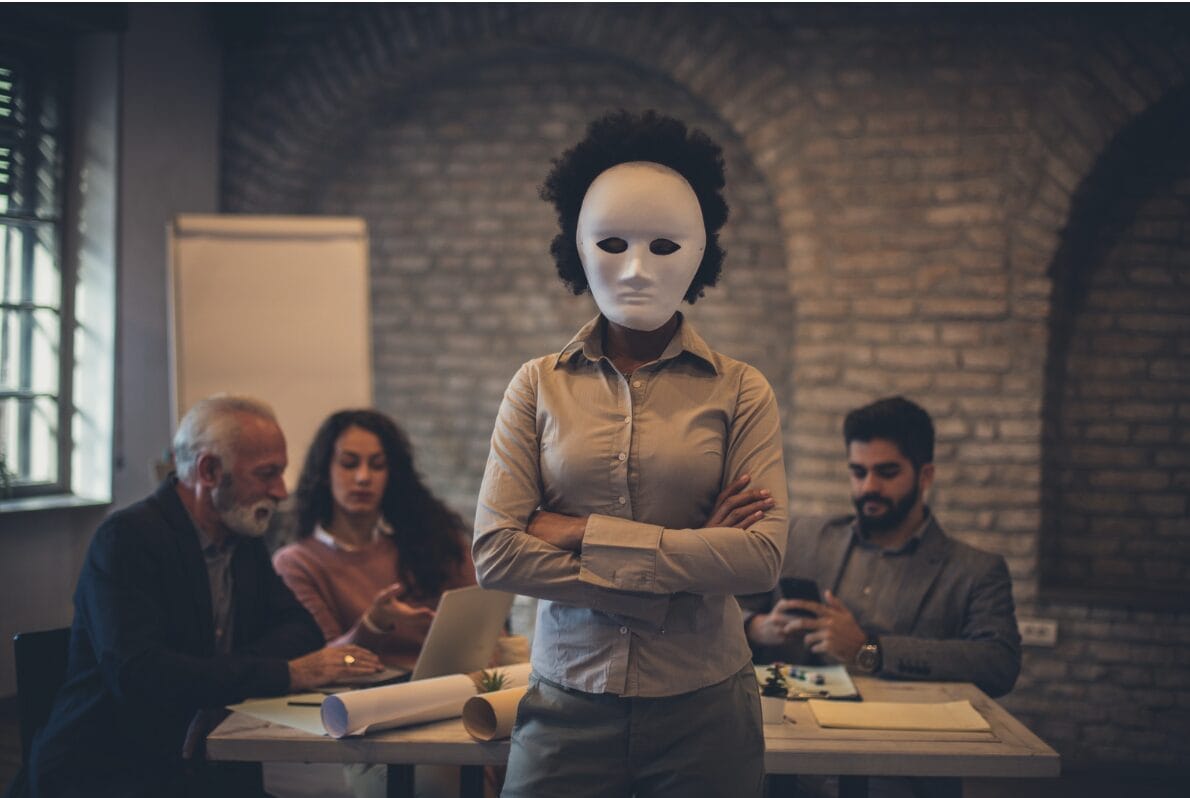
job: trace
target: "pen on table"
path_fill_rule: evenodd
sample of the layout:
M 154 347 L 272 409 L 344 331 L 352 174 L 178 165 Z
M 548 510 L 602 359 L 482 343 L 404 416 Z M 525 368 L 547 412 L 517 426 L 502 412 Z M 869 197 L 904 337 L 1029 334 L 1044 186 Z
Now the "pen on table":
M 322 701 L 320 700 L 289 700 L 286 705 L 293 706 L 300 706 L 321 707 Z

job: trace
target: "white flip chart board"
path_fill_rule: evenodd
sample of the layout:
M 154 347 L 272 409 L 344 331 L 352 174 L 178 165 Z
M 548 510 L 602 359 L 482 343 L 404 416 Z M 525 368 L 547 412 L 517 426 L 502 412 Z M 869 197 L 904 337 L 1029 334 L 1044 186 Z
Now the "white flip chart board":
M 366 225 L 362 219 L 341 217 L 207 215 L 180 215 L 170 224 L 170 307 L 172 408 L 174 425 L 196 400 L 217 393 L 244 394 L 272 404 L 286 435 L 290 464 L 285 481 L 293 488 L 306 450 L 321 420 L 339 408 L 372 406 L 371 350 Z

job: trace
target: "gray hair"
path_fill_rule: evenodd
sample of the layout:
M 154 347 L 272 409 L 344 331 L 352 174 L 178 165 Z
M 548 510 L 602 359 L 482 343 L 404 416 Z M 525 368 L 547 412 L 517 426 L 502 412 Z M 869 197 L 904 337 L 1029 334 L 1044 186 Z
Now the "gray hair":
M 234 445 L 239 435 L 240 427 L 235 416 L 239 414 L 247 414 L 277 423 L 275 413 L 269 405 L 261 401 L 247 397 L 218 394 L 201 400 L 194 404 L 181 420 L 173 439 L 172 446 L 175 468 L 178 478 L 184 482 L 190 482 L 194 477 L 198 460 L 203 453 L 211 453 L 219 457 L 225 466 L 229 466 L 233 460 Z

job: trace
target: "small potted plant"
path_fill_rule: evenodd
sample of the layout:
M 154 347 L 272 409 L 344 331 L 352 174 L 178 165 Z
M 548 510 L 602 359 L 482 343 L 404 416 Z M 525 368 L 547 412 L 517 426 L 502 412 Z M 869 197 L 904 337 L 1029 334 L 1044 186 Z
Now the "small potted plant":
M 480 693 L 496 692 L 504 688 L 506 681 L 506 677 L 504 673 L 496 669 L 481 671 L 477 687 Z
M 774 663 L 766 668 L 768 675 L 761 687 L 761 698 L 763 722 L 767 724 L 776 724 L 783 722 L 785 705 L 789 690 L 789 686 L 783 671 L 783 663 Z

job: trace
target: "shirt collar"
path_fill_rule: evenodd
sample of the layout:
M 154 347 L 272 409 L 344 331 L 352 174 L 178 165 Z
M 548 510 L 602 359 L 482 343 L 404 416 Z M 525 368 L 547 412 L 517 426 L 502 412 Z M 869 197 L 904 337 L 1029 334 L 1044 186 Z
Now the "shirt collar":
M 208 558 L 214 557 L 230 551 L 238 541 L 240 535 L 230 532 L 226 535 L 221 545 L 216 545 L 204 531 L 183 503 L 182 509 L 195 531 L 201 552 Z
M 364 547 L 344 543 L 334 538 L 320 523 L 315 526 L 312 534 L 315 539 L 332 549 L 348 552 L 358 551 Z M 370 542 L 374 543 L 383 536 L 391 537 L 394 529 L 381 517 L 372 531 Z
M 859 545 L 869 548 L 879 548 L 882 554 L 890 556 L 905 554 L 912 554 L 920 544 L 932 520 L 932 515 L 928 506 L 925 506 L 923 520 L 921 524 L 907 540 L 899 547 L 895 549 L 885 549 L 875 546 L 860 529 L 858 518 L 853 521 L 851 527 L 854 541 Z
M 571 362 L 581 353 L 589 362 L 598 362 L 605 356 L 602 348 L 604 317 L 600 314 L 584 325 L 559 353 L 555 361 L 555 369 L 565 362 Z M 706 364 L 714 373 L 718 373 L 714 360 L 714 353 L 694 328 L 679 311 L 679 327 L 658 359 L 659 362 L 674 358 L 685 352 Z
M 208 540 L 200 529 L 199 538 L 200 547 L 205 557 L 217 557 L 225 554 L 232 550 L 238 541 L 239 536 L 235 534 L 230 534 L 226 537 L 221 545 L 216 545 Z

